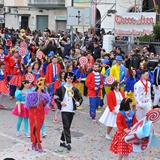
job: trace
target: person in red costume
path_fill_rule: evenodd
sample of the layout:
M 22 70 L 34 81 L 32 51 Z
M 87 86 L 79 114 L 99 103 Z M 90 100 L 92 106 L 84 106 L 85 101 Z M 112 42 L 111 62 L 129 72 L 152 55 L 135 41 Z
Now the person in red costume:
M 107 130 L 106 139 L 111 140 L 111 138 L 110 134 L 113 127 L 117 127 L 116 125 L 116 121 L 117 115 L 119 111 L 120 104 L 122 100 L 125 96 L 124 92 L 120 90 L 120 83 L 119 81 L 115 81 L 111 86 L 111 90 L 107 95 L 107 102 L 108 106 L 104 112 L 99 120 L 102 123 L 106 126 L 107 126 Z
M 19 58 L 19 55 L 18 50 L 15 50 L 13 54 L 13 57 L 10 58 L 10 68 L 11 68 L 13 72 L 13 76 L 10 81 L 9 83 L 10 85 L 10 99 L 13 99 L 14 98 L 15 90 L 16 92 L 16 87 L 20 87 L 21 86 L 21 82 L 25 79 L 24 72 L 25 72 L 25 68 L 23 64 L 23 59 Z
M 131 110 L 132 106 L 132 100 L 129 98 L 124 98 L 121 103 L 120 105 L 119 114 L 118 112 L 116 122 L 118 130 L 116 132 L 114 136 L 110 146 L 110 150 L 114 153 L 119 155 L 118 158 L 118 160 L 129 160 L 129 153 L 131 153 L 133 152 L 132 143 L 126 143 L 124 139 L 131 130 L 131 127 L 135 124 L 137 123 L 137 119 L 135 114 L 134 111 Z
M 8 53 L 6 56 L 4 53 L 4 49 L 1 45 L 0 48 L 0 62 L 3 62 L 5 65 L 5 70 L 7 77 L 7 81 L 9 82 L 11 78 L 12 73 L 10 68 L 10 64 L 9 61 L 12 56 L 12 52 L 8 52 Z
M 97 119 L 95 119 L 96 117 L 96 111 L 98 108 L 100 104 L 100 98 L 102 94 L 102 89 L 104 84 L 102 75 L 99 72 L 99 65 L 98 63 L 94 63 L 93 67 L 93 71 L 87 76 L 85 84 L 88 89 L 88 94 L 90 106 L 90 116 L 94 122 Z
M 58 61 L 56 56 L 54 56 L 51 58 L 51 62 L 53 63 L 51 63 L 47 66 L 46 75 L 46 83 L 49 87 L 49 91 L 51 98 L 51 102 L 52 102 L 54 94 L 54 88 L 55 80 L 59 79 L 58 78 L 58 76 L 57 76 L 61 69 L 60 63 L 59 65 L 57 62 Z M 55 109 L 53 104 L 50 104 L 52 108 L 52 110 L 56 110 Z
M 44 122 L 45 114 L 45 112 L 44 107 L 48 109 L 49 107 L 50 98 L 48 93 L 45 92 L 44 88 L 45 82 L 45 78 L 42 78 L 42 77 L 38 79 L 37 82 L 35 91 L 28 93 L 26 97 L 25 107 L 29 109 L 29 113 L 30 127 L 30 139 L 32 143 L 32 150 L 38 151 L 39 152 L 43 152 L 42 146 L 41 144 L 42 142 L 40 138 L 40 131 Z

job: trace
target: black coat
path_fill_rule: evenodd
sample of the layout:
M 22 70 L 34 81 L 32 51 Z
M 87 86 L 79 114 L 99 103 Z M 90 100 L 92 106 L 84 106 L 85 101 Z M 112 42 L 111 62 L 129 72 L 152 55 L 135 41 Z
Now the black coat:
M 61 110 L 61 106 L 62 108 L 61 104 L 62 100 L 63 101 L 66 90 L 67 89 L 63 86 L 61 86 L 57 88 L 54 98 L 56 103 L 59 110 Z M 73 86 L 72 89 L 74 92 L 74 98 L 72 98 L 73 102 L 73 110 L 76 110 L 75 100 L 80 103 L 80 106 L 82 104 L 83 100 L 82 96 L 78 89 Z
M 46 55 L 48 55 L 52 50 L 55 54 L 56 50 L 56 47 L 54 45 L 50 44 L 47 44 L 49 45 L 45 48 L 44 53 Z
M 94 48 L 92 54 L 95 61 L 97 61 L 95 60 L 101 57 L 101 51 L 100 47 L 96 47 L 98 48 Z

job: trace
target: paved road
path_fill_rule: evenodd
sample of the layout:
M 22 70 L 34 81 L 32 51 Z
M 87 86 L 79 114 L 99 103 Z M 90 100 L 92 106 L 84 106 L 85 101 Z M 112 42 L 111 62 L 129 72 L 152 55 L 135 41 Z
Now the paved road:
M 60 136 L 62 129 L 62 125 L 60 122 L 60 116 L 59 118 L 59 122 L 54 123 L 52 120 L 54 113 L 53 111 L 50 111 L 49 115 L 47 115 L 45 120 L 46 126 L 46 132 L 48 135 L 43 141 L 42 145 L 46 152 L 44 153 L 39 153 L 31 150 L 31 144 L 29 139 L 23 136 L 23 123 L 21 129 L 21 136 L 16 138 L 15 134 L 16 130 L 16 125 L 17 117 L 11 115 L 11 111 L 14 107 L 15 101 L 13 100 L 6 99 L 6 103 L 9 109 L 5 110 L 0 109 L 0 160 L 2 160 L 7 157 L 11 157 L 17 160 L 116 160 L 117 156 L 109 151 L 110 140 L 109 142 L 105 138 L 106 127 L 98 122 L 92 122 L 88 114 L 88 100 L 85 96 L 82 110 L 77 111 L 73 121 L 72 128 L 72 150 L 68 152 L 65 148 L 59 147 L 59 142 Z M 131 160 L 160 160 L 160 149 L 152 148 L 144 153 L 133 153 L 129 156 Z M 156 134 L 160 140 L 160 121 L 155 124 Z M 97 120 L 101 116 L 102 112 L 97 114 Z M 113 136 L 115 129 L 114 129 L 111 136 Z

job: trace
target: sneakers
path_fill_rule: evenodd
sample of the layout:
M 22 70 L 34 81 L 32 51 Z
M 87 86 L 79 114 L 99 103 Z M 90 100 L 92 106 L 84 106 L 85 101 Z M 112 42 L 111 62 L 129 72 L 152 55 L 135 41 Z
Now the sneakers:
M 64 142 L 60 142 L 60 146 L 63 147 L 67 147 L 67 144 Z
M 16 136 L 19 137 L 20 135 L 21 137 L 20 132 L 16 132 Z
M 69 150 L 71 150 L 71 145 L 69 143 L 66 148 Z
M 81 106 L 77 106 L 77 109 L 80 110 L 84 107 Z
M 10 100 L 13 100 L 14 98 L 14 96 L 10 96 Z
M 0 108 L 5 109 L 9 108 L 8 107 L 2 104 L 1 103 Z
M 110 135 L 108 134 L 107 133 L 105 137 L 107 140 L 111 140 L 112 139 Z
M 42 138 L 44 138 L 48 135 L 45 133 L 46 132 L 42 133 Z
M 101 110 L 97 109 L 96 108 L 96 113 L 101 113 Z
M 28 134 L 24 134 L 26 138 L 30 138 L 30 135 Z
M 92 118 L 92 121 L 96 121 L 96 119 L 94 118 Z
M 63 147 L 67 148 L 67 150 L 71 150 L 71 145 L 69 144 L 64 143 L 66 142 L 60 142 L 60 146 Z

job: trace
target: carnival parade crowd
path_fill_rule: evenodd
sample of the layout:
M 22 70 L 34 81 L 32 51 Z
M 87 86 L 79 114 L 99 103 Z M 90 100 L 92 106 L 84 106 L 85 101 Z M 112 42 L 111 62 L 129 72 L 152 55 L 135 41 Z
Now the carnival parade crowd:
M 160 57 L 156 53 L 153 45 L 149 44 L 141 48 L 137 46 L 127 54 L 118 46 L 113 47 L 113 50 L 108 53 L 102 48 L 103 37 L 95 34 L 82 33 L 78 32 L 74 35 L 74 43 L 71 42 L 71 38 L 69 33 L 62 31 L 57 33 L 46 28 L 43 33 L 38 30 L 31 32 L 29 28 L 19 30 L 9 29 L 5 28 L 1 33 L 0 48 L 0 93 L 1 95 L 0 108 L 5 109 L 8 107 L 4 104 L 4 100 L 8 94 L 11 100 L 15 98 L 16 102 L 14 109 L 12 110 L 12 114 L 18 117 L 16 128 L 16 136 L 20 136 L 20 129 L 22 121 L 24 120 L 24 135 L 29 138 L 32 144 L 32 150 L 40 152 L 44 151 L 42 146 L 41 133 L 43 137 L 48 136 L 45 132 L 45 117 L 51 109 L 56 111 L 52 121 L 57 122 L 57 115 L 61 112 L 61 119 L 63 126 L 63 130 L 60 139 L 60 146 L 64 147 L 71 151 L 71 136 L 70 129 L 76 109 L 82 109 L 83 96 L 89 96 L 89 115 L 92 121 L 96 121 L 96 113 L 101 111 L 102 106 L 106 108 L 99 121 L 107 127 L 106 139 L 111 141 L 110 149 L 113 153 L 118 154 L 118 160 L 129 160 L 129 153 L 133 152 L 132 143 L 126 143 L 123 137 L 130 133 L 131 127 L 146 116 L 147 112 L 153 108 L 159 108 L 160 90 Z M 113 127 L 118 127 L 113 139 L 110 135 Z M 85 45 L 81 42 L 85 39 Z

